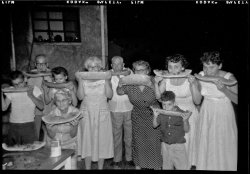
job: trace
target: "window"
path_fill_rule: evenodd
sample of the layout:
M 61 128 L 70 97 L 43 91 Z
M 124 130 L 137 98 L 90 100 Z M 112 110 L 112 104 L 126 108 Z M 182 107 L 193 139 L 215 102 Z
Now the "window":
M 33 30 L 34 41 L 37 42 L 80 42 L 79 12 L 77 8 L 73 8 L 69 9 L 68 8 L 56 9 L 50 9 L 46 8 L 48 9 L 36 9 L 36 10 L 32 12 Z

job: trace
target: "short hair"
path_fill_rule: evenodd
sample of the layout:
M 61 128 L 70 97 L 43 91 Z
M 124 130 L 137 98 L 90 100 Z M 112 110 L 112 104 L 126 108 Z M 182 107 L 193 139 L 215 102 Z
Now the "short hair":
M 38 58 L 43 57 L 44 58 L 46 63 L 48 62 L 46 55 L 42 54 L 40 54 L 35 57 L 35 62 L 36 62 Z
M 59 91 L 58 89 L 54 95 L 54 102 L 55 104 L 58 95 L 65 96 L 68 100 L 72 101 L 72 96 L 69 91 L 67 91 L 63 89 L 59 89 Z
M 63 74 L 64 76 L 68 76 L 68 71 L 63 67 L 54 67 L 51 71 L 53 77 L 55 77 L 55 75 Z
M 10 74 L 10 78 L 11 80 L 15 80 L 19 78 L 24 79 L 24 75 L 21 71 L 17 70 L 16 71 L 12 71 Z
M 133 62 L 132 67 L 133 65 L 133 71 L 135 71 L 135 67 L 138 66 L 143 66 L 147 69 L 149 73 L 151 72 L 151 68 L 149 63 L 145 61 L 141 60 L 140 60 Z
M 210 62 L 214 64 L 221 65 L 219 64 L 223 63 L 223 61 L 220 56 L 220 53 L 217 51 L 212 51 L 210 52 L 204 52 L 202 58 L 201 56 L 200 60 L 202 63 L 206 63 L 208 64 Z
M 174 63 L 181 62 L 182 67 L 185 68 L 187 67 L 189 63 L 188 62 L 185 57 L 181 54 L 176 54 L 174 55 L 173 55 L 166 57 L 166 61 L 165 64 L 166 62 L 166 67 L 168 67 L 168 62 L 173 62 Z
M 118 56 L 114 56 L 111 60 L 111 62 L 116 61 L 116 60 L 122 63 L 124 62 L 122 61 L 124 61 L 122 57 Z
M 87 70 L 89 66 L 91 63 L 97 64 L 95 65 L 98 66 L 101 70 L 103 68 L 102 61 L 101 59 L 95 56 L 87 58 L 84 64 L 84 66 Z
M 172 91 L 164 91 L 161 95 L 161 101 L 164 101 L 162 102 L 167 101 L 175 101 L 175 93 Z

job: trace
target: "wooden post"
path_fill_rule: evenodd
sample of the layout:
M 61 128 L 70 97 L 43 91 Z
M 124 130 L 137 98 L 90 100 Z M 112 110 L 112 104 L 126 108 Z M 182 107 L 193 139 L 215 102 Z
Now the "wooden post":
M 106 68 L 106 62 L 107 64 L 106 60 L 106 56 L 105 41 L 105 21 L 104 10 L 104 6 L 102 5 L 101 4 L 100 9 L 101 25 L 101 37 L 102 57 L 103 67 Z
M 12 13 L 10 10 L 10 21 L 11 35 L 11 41 L 12 53 L 12 57 L 10 61 L 12 62 L 10 62 L 11 66 L 11 70 L 14 71 L 16 70 L 16 65 L 15 52 L 14 37 L 13 28 Z
M 28 31 L 26 36 L 27 42 L 28 51 L 29 57 L 29 61 L 28 65 L 29 71 L 32 66 L 33 68 L 32 63 L 32 59 L 33 43 L 33 36 L 32 21 L 31 13 L 30 10 L 28 14 L 29 22 L 29 26 Z

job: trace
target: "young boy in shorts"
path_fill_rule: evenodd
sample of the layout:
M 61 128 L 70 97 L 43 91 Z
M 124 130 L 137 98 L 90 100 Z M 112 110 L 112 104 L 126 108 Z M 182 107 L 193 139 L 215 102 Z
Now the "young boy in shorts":
M 28 92 L 21 92 L 5 93 L 6 98 L 1 91 L 2 103 L 2 110 L 6 111 L 11 103 L 11 110 L 9 122 L 9 126 L 10 124 L 6 145 L 13 146 L 17 144 L 21 145 L 24 144 L 31 144 L 39 139 L 36 134 L 35 123 L 34 124 L 35 110 L 37 107 L 41 112 L 44 108 L 44 105 L 42 97 L 42 92 L 38 87 L 34 86 L 28 86 Z M 19 89 L 27 87 L 24 77 L 23 73 L 20 71 L 14 71 L 10 73 L 10 77 L 12 84 L 15 89 Z
M 184 137 L 186 132 L 190 129 L 188 120 L 192 113 L 188 111 L 185 112 L 175 105 L 175 94 L 171 91 L 165 91 L 161 96 L 161 101 L 163 109 L 169 111 L 173 111 L 182 112 L 181 116 L 175 116 L 159 114 L 158 110 L 153 109 L 154 116 L 153 121 L 153 127 L 155 128 L 160 125 L 161 133 L 162 148 L 163 166 L 162 168 L 166 170 L 171 170 L 175 168 L 177 170 L 188 170 L 188 158 L 184 143 L 186 142 Z

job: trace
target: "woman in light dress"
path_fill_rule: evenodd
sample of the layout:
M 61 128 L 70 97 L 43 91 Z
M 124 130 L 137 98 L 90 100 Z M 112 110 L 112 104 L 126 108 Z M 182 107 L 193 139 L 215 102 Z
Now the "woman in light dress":
M 214 83 L 204 82 L 200 81 L 201 85 L 201 93 L 204 98 L 201 108 L 197 126 L 197 170 L 228 170 L 233 171 L 237 170 L 237 129 L 234 110 L 231 102 L 238 104 L 237 88 L 237 84 L 229 87 L 224 85 L 220 80 Z M 226 79 L 236 80 L 233 74 L 221 70 L 222 66 L 222 61 L 219 52 L 207 52 L 201 57 L 201 61 L 203 65 L 203 71 L 200 72 L 200 76 L 209 75 L 223 77 Z
M 78 89 L 77 93 L 78 99 L 82 101 L 80 109 L 83 113 L 84 118 L 80 121 L 80 128 L 78 136 L 78 153 L 81 157 L 85 159 L 85 167 L 87 170 L 91 169 L 91 161 L 98 161 L 98 169 L 103 169 L 104 159 L 111 158 L 113 157 L 113 144 L 112 125 L 109 108 L 107 102 L 107 98 L 112 98 L 113 93 L 110 80 L 82 80 L 76 72 L 76 77 L 78 81 Z M 84 67 L 90 72 L 97 72 L 101 71 L 102 67 L 102 62 L 99 58 L 95 57 L 91 57 L 86 60 Z
M 196 161 L 195 156 L 195 140 L 196 124 L 198 116 L 198 111 L 196 105 L 200 104 L 202 97 L 200 93 L 200 90 L 198 82 L 191 74 L 185 78 L 167 78 L 155 77 L 155 86 L 157 99 L 159 99 L 161 94 L 165 91 L 173 91 L 176 96 L 176 104 L 184 110 L 188 110 L 192 112 L 192 114 L 189 119 L 190 127 L 190 131 L 185 134 L 186 143 L 185 144 L 186 150 L 188 154 L 188 163 L 189 167 L 194 166 Z M 169 73 L 173 75 L 177 75 L 184 71 L 188 64 L 187 60 L 184 56 L 180 54 L 175 54 L 177 55 L 170 56 L 166 58 L 166 67 Z

